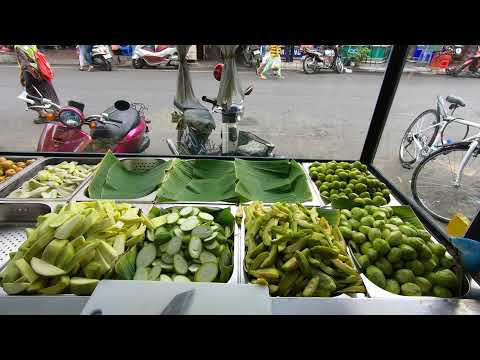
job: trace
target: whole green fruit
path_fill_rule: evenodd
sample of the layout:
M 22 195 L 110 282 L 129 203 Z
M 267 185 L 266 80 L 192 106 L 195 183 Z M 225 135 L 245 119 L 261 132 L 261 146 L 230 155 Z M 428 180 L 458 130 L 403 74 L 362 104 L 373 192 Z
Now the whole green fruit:
M 391 233 L 390 231 L 390 236 L 388 239 L 390 246 L 398 246 L 401 244 L 402 240 L 402 233 L 399 231 L 392 231 Z M 387 230 L 389 229 L 384 229 Z
M 441 266 L 448 269 L 452 267 L 455 263 L 453 257 L 452 257 L 447 253 L 446 252 L 445 256 L 440 258 L 440 262 Z
M 397 226 L 393 224 L 388 223 L 388 219 L 387 221 L 387 225 L 386 223 L 385 228 L 391 231 L 391 232 L 398 231 L 399 231 L 398 226 Z
M 357 257 L 357 260 L 362 269 L 366 269 L 367 267 L 371 265 L 371 263 L 369 257 L 366 255 L 359 255 L 361 256 Z
M 362 224 L 357 220 L 352 218 L 349 220 L 350 226 L 352 229 L 353 230 L 358 231 L 359 227 Z
M 422 294 L 423 295 L 428 294 L 431 290 L 432 289 L 432 285 L 429 280 L 423 277 L 417 276 L 415 279 L 415 283 L 420 287 Z
M 448 288 L 454 291 L 457 287 L 457 277 L 454 272 L 449 269 L 446 269 L 435 272 L 433 276 L 434 284 L 440 286 Z
M 402 256 L 402 251 L 400 248 L 396 247 L 392 247 L 390 251 L 387 256 L 388 261 L 393 264 L 396 263 L 397 263 L 401 260 Z
M 377 211 L 373 214 L 373 218 L 376 220 L 386 220 L 387 217 L 385 212 L 381 211 Z
M 444 246 L 438 243 L 430 242 L 429 243 L 428 241 L 427 246 L 429 246 L 433 253 L 440 258 L 445 255 L 446 250 Z
M 425 244 L 422 244 L 422 246 L 418 252 L 420 260 L 427 260 L 431 258 L 432 258 L 432 252 L 430 248 Z
M 340 209 L 340 213 L 346 217 L 348 219 L 350 219 L 352 216 L 352 214 L 350 210 L 346 209 L 342 209 L 341 211 Z
M 423 274 L 424 274 L 425 271 L 423 263 L 418 260 L 413 260 L 406 262 L 405 267 L 406 265 L 406 268 L 411 270 L 413 271 L 415 275 L 419 276 Z
M 429 259 L 422 260 L 422 265 L 423 263 L 424 267 L 425 272 L 432 272 L 437 266 L 437 262 L 436 264 L 432 257 Z
M 375 266 L 376 266 L 385 274 L 383 275 L 389 276 L 393 273 L 393 269 L 392 266 L 388 260 L 383 257 L 381 257 L 375 262 Z
M 360 247 L 360 250 L 362 254 L 366 254 L 368 249 L 372 248 L 372 243 L 369 241 L 365 241 L 367 242 L 362 243 Z
M 387 202 L 383 197 L 379 196 L 376 196 L 372 199 L 374 204 L 378 206 L 382 206 L 387 204 Z
M 378 257 L 378 253 L 377 252 L 374 248 L 371 248 L 366 251 L 366 254 L 369 258 L 371 262 L 372 262 L 376 261 Z
M 434 296 L 444 298 L 452 298 L 453 296 L 452 292 L 447 288 L 440 286 L 437 285 L 433 287 L 433 292 Z
M 415 237 L 416 235 L 416 231 L 410 227 L 406 225 L 399 225 L 398 227 L 401 232 L 408 237 Z
M 368 215 L 368 213 L 367 211 L 363 209 L 358 207 L 354 207 L 353 209 L 352 207 L 351 213 L 352 217 L 357 220 L 360 221 L 363 217 Z
M 373 227 L 381 230 L 382 229 L 383 229 L 385 225 L 385 221 L 383 220 L 375 220 L 373 224 Z
M 422 247 L 423 244 L 424 246 L 424 242 L 421 238 L 417 237 L 407 237 L 406 241 L 404 243 L 411 246 L 412 247 L 416 250 L 419 251 Z
M 352 231 L 352 241 L 353 241 L 358 244 L 360 244 L 366 241 L 367 240 L 366 235 L 360 232 L 358 232 L 354 231 L 353 233 Z
M 407 282 L 407 283 L 402 284 L 401 289 L 401 294 L 405 296 L 422 296 L 421 289 L 417 284 L 411 282 Z
M 372 241 L 376 239 L 381 239 L 382 235 L 380 230 L 376 228 L 371 228 L 368 233 L 368 238 L 371 242 Z M 376 250 L 378 251 L 377 248 Z
M 377 267 L 373 265 L 371 265 L 367 267 L 366 271 L 366 275 L 368 279 L 378 286 L 382 288 L 385 288 L 386 284 L 386 279 L 382 271 Z
M 359 231 L 364 234 L 367 235 L 368 235 L 369 232 L 371 228 L 367 226 L 363 225 L 359 226 Z
M 399 269 L 394 273 L 394 277 L 398 282 L 402 284 L 415 281 L 415 276 L 413 272 L 409 269 Z
M 398 295 L 400 294 L 400 286 L 398 282 L 396 280 L 392 279 L 387 279 L 386 281 L 386 285 L 385 290 Z
M 356 193 L 359 194 L 360 194 L 367 191 L 367 189 L 368 189 L 366 185 L 360 182 L 360 183 L 355 184 L 355 186 L 354 188 Z
M 362 206 L 366 205 L 366 203 L 364 199 L 362 198 L 356 197 L 358 198 L 356 198 L 352 201 L 357 205 Z
M 396 270 L 403 269 L 405 266 L 404 261 L 402 260 L 399 261 L 395 263 L 392 263 L 392 266 L 394 270 Z
M 412 260 L 413 260 L 417 258 L 417 254 L 415 250 L 410 246 L 405 244 L 401 244 L 399 247 L 402 251 L 402 259 L 407 260 L 405 261 Z
M 339 229 L 343 237 L 348 240 L 352 239 L 352 230 L 345 226 L 339 226 Z
M 374 219 L 372 216 L 368 215 L 368 216 L 363 217 L 360 221 L 362 225 L 372 227 L 374 223 L 375 220 Z
M 375 238 L 372 242 L 373 247 L 377 252 L 380 256 L 385 256 L 390 250 L 390 246 L 386 240 L 379 238 Z

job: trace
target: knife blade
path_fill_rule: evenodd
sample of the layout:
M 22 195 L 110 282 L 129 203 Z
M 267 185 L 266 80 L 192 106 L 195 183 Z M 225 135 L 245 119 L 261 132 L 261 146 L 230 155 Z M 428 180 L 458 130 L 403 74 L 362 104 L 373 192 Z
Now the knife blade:
M 186 311 L 190 307 L 195 290 L 193 289 L 181 293 L 176 295 L 167 305 L 160 315 L 184 315 Z

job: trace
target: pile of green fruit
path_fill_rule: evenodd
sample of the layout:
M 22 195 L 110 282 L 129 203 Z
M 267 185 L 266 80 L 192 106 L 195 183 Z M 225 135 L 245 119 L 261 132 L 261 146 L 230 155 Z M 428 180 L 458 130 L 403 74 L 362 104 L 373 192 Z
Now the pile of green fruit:
M 387 205 L 390 201 L 390 193 L 385 184 L 380 181 L 368 171 L 367 166 L 357 161 L 352 163 L 331 161 L 326 163 L 314 162 L 309 168 L 310 175 L 320 192 L 321 196 L 329 201 L 340 199 L 352 200 L 358 207 L 362 207 L 366 205 L 373 205 L 380 206 Z
M 117 258 L 125 252 L 126 248 L 142 241 L 145 236 L 146 227 L 143 223 L 145 217 L 139 214 L 139 209 L 129 204 L 116 204 L 112 201 L 75 203 L 71 202 L 63 206 L 58 213 L 53 212 L 38 217 L 36 227 L 27 229 L 27 239 L 19 248 L 17 252 L 10 254 L 11 260 L 0 274 L 3 289 L 8 294 L 34 294 L 51 295 L 63 293 L 71 293 L 79 295 L 90 295 L 101 278 L 115 278 L 115 265 Z
M 326 218 L 319 214 L 333 213 L 336 218 L 335 225 L 338 221 L 338 210 L 315 209 L 315 207 L 308 209 L 300 204 L 292 204 L 276 203 L 269 207 L 265 207 L 259 202 L 255 202 L 245 208 L 246 245 L 245 268 L 253 284 L 268 285 L 270 294 L 274 296 L 281 296 L 328 297 L 344 293 L 360 293 L 365 291 L 361 278 L 347 254 L 347 246 L 340 233 L 337 226 L 330 225 Z
M 392 207 L 378 207 L 369 205 L 364 208 L 353 208 L 349 210 L 341 209 L 341 220 L 339 228 L 344 238 L 348 239 L 358 263 L 370 281 L 383 289 L 395 294 L 410 296 L 431 296 L 449 298 L 458 294 L 458 287 L 457 276 L 452 269 L 455 264 L 454 259 L 447 253 L 444 246 L 433 241 L 427 231 L 418 227 L 412 222 L 405 221 L 395 215 Z
M 21 187 L 9 194 L 6 198 L 43 198 L 48 199 L 65 198 L 72 194 L 82 182 L 94 172 L 96 165 L 79 164 L 74 161 L 69 162 L 65 161 L 57 165 L 48 165 L 33 178 L 23 183 Z
M 233 273 L 232 252 L 234 233 L 234 218 L 229 208 L 224 209 L 219 211 L 205 208 L 187 207 L 175 207 L 164 209 L 153 207 L 148 215 L 146 239 L 136 255 L 136 248 L 132 249 L 132 254 L 128 254 L 119 260 L 116 267 L 121 279 L 170 281 L 181 282 L 227 282 Z

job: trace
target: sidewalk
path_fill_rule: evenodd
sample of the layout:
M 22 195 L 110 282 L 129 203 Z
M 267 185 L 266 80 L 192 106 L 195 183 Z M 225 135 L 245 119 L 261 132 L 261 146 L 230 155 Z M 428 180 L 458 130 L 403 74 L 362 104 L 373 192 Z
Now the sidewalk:
M 78 58 L 75 49 L 64 49 L 60 50 L 47 50 L 45 53 L 51 65 L 64 66 L 78 66 Z M 445 74 L 445 69 L 432 69 L 429 67 L 419 66 L 414 63 L 406 61 L 404 73 L 409 73 L 435 75 Z M 386 69 L 387 63 L 381 64 L 361 64 L 357 67 L 351 68 L 352 72 L 363 72 L 384 73 Z M 216 63 L 213 61 L 200 61 L 191 63 L 191 68 L 197 70 L 211 70 Z M 130 58 L 122 56 L 114 56 L 113 66 L 123 68 L 131 68 L 131 63 Z M 298 59 L 290 63 L 284 62 L 282 64 L 283 69 L 287 71 L 303 71 L 302 62 Z M 0 64 L 17 64 L 15 54 L 9 53 L 0 53 Z M 240 70 L 249 68 L 241 65 L 237 65 Z

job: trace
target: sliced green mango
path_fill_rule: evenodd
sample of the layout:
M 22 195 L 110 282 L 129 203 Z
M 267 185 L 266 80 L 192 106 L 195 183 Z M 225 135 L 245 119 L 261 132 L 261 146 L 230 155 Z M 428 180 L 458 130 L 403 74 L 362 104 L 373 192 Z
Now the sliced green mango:
M 33 257 L 30 262 L 31 268 L 32 266 L 33 271 L 39 275 L 47 277 L 54 277 L 62 275 L 66 273 L 66 271 L 53 265 L 46 262 L 38 258 L 34 257 Z

